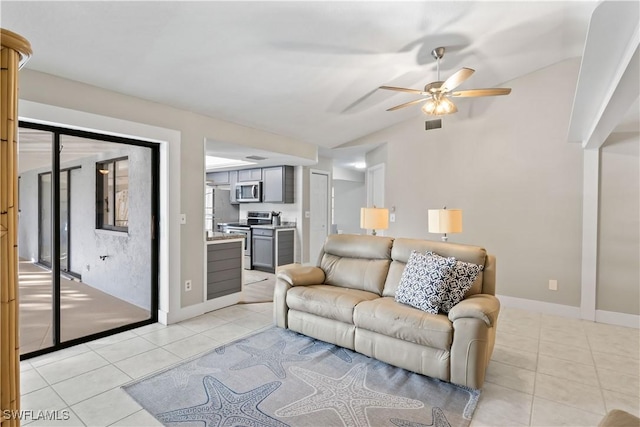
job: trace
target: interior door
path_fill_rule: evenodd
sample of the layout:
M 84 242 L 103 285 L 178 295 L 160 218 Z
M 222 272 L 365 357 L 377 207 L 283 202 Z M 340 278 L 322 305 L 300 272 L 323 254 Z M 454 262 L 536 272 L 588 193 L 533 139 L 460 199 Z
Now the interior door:
M 315 265 L 318 259 L 321 249 L 328 234 L 329 224 L 328 204 L 329 188 L 329 177 L 327 172 L 312 171 L 310 181 L 310 190 L 311 195 L 310 202 L 310 232 L 309 255 L 309 262 Z

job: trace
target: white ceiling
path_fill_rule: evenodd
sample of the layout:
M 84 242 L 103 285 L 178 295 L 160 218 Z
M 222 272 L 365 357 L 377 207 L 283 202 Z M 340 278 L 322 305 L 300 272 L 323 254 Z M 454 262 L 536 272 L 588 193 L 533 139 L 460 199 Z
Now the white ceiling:
M 420 87 L 436 78 L 435 63 L 429 52 L 438 45 L 448 48 L 440 68 L 443 79 L 464 65 L 477 71 L 460 89 L 501 86 L 510 80 L 571 57 L 582 55 L 589 20 L 596 1 L 463 2 L 459 1 L 368 2 L 209 2 L 146 1 L 140 2 L 46 2 L 2 0 L 0 25 L 28 38 L 35 54 L 25 67 L 305 141 L 327 148 L 335 147 L 422 113 L 417 107 L 386 113 L 387 108 L 414 98 L 410 95 L 375 89 L 381 85 Z M 472 98 L 455 101 L 462 114 L 474 104 Z M 509 102 L 508 97 L 500 97 L 498 102 Z

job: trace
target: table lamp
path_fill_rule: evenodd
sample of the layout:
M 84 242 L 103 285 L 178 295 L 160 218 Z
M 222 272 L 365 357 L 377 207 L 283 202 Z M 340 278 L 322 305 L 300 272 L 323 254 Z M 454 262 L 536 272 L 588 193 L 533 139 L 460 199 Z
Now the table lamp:
M 388 228 L 389 218 L 389 213 L 388 209 L 384 208 L 376 208 L 375 206 L 371 208 L 361 207 L 360 227 L 368 230 L 372 230 L 372 235 L 376 236 L 376 230 L 383 230 Z
M 443 233 L 442 240 L 444 242 L 448 241 L 447 233 L 458 233 L 462 232 L 462 210 L 458 209 L 448 209 L 445 207 L 442 209 L 432 209 L 428 210 L 428 229 L 429 233 Z

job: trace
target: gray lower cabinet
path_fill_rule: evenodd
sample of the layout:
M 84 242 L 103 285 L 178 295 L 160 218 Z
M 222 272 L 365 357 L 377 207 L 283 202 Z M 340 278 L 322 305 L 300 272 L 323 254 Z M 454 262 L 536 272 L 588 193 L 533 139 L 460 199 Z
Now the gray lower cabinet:
M 241 241 L 211 244 L 207 244 L 207 300 L 209 300 L 239 292 L 242 290 L 242 272 L 243 246 Z
M 252 231 L 252 265 L 254 269 L 272 272 L 275 272 L 274 255 L 274 234 L 275 230 L 271 229 L 258 229 L 254 228 Z
M 274 273 L 277 266 L 294 263 L 294 245 L 295 229 L 264 229 L 254 228 L 252 231 L 252 265 L 254 269 Z

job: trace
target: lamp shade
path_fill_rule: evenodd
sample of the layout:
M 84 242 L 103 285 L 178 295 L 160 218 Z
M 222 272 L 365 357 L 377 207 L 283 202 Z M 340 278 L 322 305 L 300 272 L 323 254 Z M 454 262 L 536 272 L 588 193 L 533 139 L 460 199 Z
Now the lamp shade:
M 462 232 L 462 210 L 458 209 L 437 209 L 433 210 L 428 210 L 428 231 L 431 233 L 458 233 Z
M 388 228 L 389 218 L 389 213 L 388 209 L 384 208 L 377 208 L 373 207 L 371 208 L 361 208 L 360 227 L 364 229 L 383 230 Z

